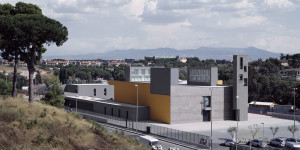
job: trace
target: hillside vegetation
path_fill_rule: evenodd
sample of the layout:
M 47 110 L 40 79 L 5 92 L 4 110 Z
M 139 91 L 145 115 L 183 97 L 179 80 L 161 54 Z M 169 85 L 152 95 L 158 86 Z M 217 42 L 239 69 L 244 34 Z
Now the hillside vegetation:
M 146 149 L 137 140 L 124 136 L 113 133 L 109 133 L 101 126 L 94 122 L 81 119 L 80 115 L 74 113 L 70 113 L 57 108 L 37 102 L 30 104 L 27 100 L 8 98 L 0 98 L 0 149 L 20 149 L 24 150 L 39 149 L 45 150 L 46 149 L 85 149 L 83 150 L 92 149 L 115 149 L 130 150 L 139 149 L 137 150 Z

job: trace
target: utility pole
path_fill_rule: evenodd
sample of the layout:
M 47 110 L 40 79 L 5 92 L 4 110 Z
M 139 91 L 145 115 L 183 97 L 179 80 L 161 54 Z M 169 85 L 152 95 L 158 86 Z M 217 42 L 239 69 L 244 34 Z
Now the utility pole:
M 210 105 L 211 109 L 210 111 L 210 115 L 211 127 L 211 136 L 210 140 L 211 138 L 210 142 L 211 140 L 210 145 L 210 150 L 212 150 L 212 140 L 213 142 L 212 130 L 213 126 L 212 121 L 212 109 L 213 111 L 212 106 L 212 91 L 215 89 L 211 87 L 212 88 L 208 88 L 211 90 Z
M 137 88 L 137 99 L 136 112 L 136 131 L 137 133 L 137 129 L 138 117 L 138 85 L 137 84 L 135 85 Z
M 237 109 L 236 111 L 236 119 L 237 123 L 236 134 L 236 150 L 238 149 L 238 145 L 237 147 L 238 141 L 238 128 L 239 114 L 239 110 Z M 236 96 L 237 102 L 237 107 L 238 109 L 239 107 L 238 106 L 239 104 L 238 103 L 239 101 L 238 100 L 239 96 Z
M 293 134 L 293 138 L 294 138 L 295 126 L 296 128 L 295 123 L 295 113 L 296 109 L 295 102 L 295 97 L 297 88 L 293 88 L 294 92 L 294 125 L 293 129 L 294 127 L 293 131 L 294 130 Z
M 263 125 L 263 142 L 264 140 L 264 123 L 260 123 Z

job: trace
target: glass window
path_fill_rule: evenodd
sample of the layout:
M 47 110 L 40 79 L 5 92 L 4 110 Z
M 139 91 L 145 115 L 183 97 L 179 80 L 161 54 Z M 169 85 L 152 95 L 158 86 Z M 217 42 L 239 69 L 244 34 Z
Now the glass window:
M 239 80 L 243 80 L 243 74 L 240 74 L 239 76 Z
M 203 96 L 203 107 L 205 108 L 206 107 L 210 107 L 210 101 L 211 97 L 209 96 Z
M 243 69 L 243 57 L 240 57 L 240 69 Z
M 143 75 L 147 74 L 146 73 L 145 69 L 141 69 L 141 74 Z

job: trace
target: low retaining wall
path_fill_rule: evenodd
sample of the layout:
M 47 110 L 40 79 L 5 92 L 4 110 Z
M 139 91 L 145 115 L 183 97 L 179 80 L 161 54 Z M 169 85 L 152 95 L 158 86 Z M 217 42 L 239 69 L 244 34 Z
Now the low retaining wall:
M 285 119 L 294 120 L 294 115 L 292 114 L 287 114 L 277 113 L 271 112 L 267 112 L 268 117 L 269 116 Z M 296 115 L 295 118 L 295 120 L 300 121 L 300 116 L 298 115 Z

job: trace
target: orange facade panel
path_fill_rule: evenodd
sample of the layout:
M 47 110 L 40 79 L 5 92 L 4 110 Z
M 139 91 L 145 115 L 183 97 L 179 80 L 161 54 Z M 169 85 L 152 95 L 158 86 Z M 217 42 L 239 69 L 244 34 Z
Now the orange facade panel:
M 137 99 L 137 87 L 134 85 L 138 85 L 138 99 L 139 105 L 148 106 L 150 107 L 150 119 L 154 121 L 157 121 L 166 123 L 170 123 L 170 96 L 166 95 L 151 94 L 150 91 L 150 83 L 127 82 L 124 81 L 109 81 L 109 85 L 114 85 L 114 97 L 116 102 L 131 104 L 136 105 Z

